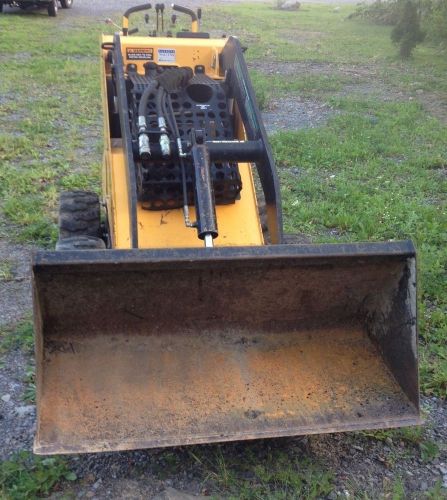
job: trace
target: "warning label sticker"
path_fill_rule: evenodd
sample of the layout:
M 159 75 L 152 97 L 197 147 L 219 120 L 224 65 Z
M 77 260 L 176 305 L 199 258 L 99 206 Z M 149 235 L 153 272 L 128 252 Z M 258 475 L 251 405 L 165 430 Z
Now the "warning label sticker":
M 172 63 L 176 61 L 176 50 L 174 49 L 160 48 L 158 50 L 158 62 L 167 62 Z
M 145 47 L 145 48 L 128 47 L 126 50 L 127 58 L 129 60 L 138 60 L 153 61 L 154 59 L 154 49 Z

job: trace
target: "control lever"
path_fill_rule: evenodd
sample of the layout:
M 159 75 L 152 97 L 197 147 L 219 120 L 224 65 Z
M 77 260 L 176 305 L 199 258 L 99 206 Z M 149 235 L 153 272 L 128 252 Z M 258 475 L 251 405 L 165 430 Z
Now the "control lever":
M 161 18 L 161 30 L 163 34 L 164 32 L 164 16 L 165 4 L 163 3 L 160 4 Z

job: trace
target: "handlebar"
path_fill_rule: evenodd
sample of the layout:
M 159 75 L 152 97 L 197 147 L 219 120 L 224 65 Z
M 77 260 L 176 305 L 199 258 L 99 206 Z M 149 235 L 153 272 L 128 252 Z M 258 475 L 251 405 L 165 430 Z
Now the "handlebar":
M 171 8 L 175 11 L 177 11 L 185 14 L 190 16 L 192 21 L 191 28 L 191 32 L 195 32 L 195 33 L 199 31 L 199 27 L 197 14 L 191 9 L 175 4 L 171 4 Z
M 148 3 L 149 4 L 143 4 L 138 6 L 132 7 L 125 11 L 124 15 L 123 16 L 122 27 L 122 31 L 124 36 L 128 36 L 130 34 L 128 29 L 129 25 L 129 16 L 134 13 L 137 12 L 151 9 L 152 5 Z M 136 32 L 132 30 L 132 34 Z

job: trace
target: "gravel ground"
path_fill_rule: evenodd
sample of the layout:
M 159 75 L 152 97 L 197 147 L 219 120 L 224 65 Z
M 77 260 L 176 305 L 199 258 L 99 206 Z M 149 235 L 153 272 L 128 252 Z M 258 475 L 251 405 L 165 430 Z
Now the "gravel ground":
M 35 429 L 35 406 L 27 404 L 23 399 L 25 388 L 24 378 L 27 368 L 31 364 L 31 359 L 19 351 L 13 351 L 2 357 L 0 368 L 0 459 L 5 459 L 14 452 L 21 450 L 31 450 L 33 437 Z
M 74 0 L 73 11 L 74 13 L 75 11 L 80 15 L 102 15 L 106 13 L 119 11 L 120 12 L 129 7 L 136 5 L 136 0 L 109 0 L 105 2 L 98 0 L 91 1 L 87 0 Z M 185 0 L 178 3 L 187 7 L 205 7 L 208 5 L 214 5 L 218 3 L 232 4 L 241 3 L 245 0 L 221 0 L 215 1 Z M 348 4 L 354 4 L 358 3 L 358 0 L 307 0 L 301 4 L 317 4 L 319 3 L 337 5 Z M 275 4 L 274 1 L 267 2 L 264 0 L 247 0 L 250 1 Z M 168 6 L 170 2 L 165 2 Z
M 29 311 L 31 308 L 30 269 L 30 261 L 31 247 L 11 244 L 4 238 L 0 238 L 0 262 L 4 267 L 5 276 L 0 276 L 0 326 L 10 324 L 19 320 L 23 317 L 25 311 Z
M 305 98 L 298 96 L 286 96 L 281 98 L 274 98 L 270 100 L 268 110 L 262 113 L 266 129 L 269 134 L 281 131 L 289 131 L 316 127 L 324 125 L 329 117 L 336 112 L 325 102 L 309 98 Z
M 136 0 L 109 0 L 105 2 L 101 0 L 74 0 L 72 9 L 68 11 L 60 9 L 58 16 L 102 16 L 123 11 L 128 8 L 144 2 Z M 181 5 L 192 8 L 203 7 L 214 5 L 218 3 L 223 4 L 231 4 L 252 2 L 269 3 L 273 5 L 277 2 L 273 0 L 268 2 L 265 0 L 220 0 L 216 1 L 204 0 L 187 0 L 178 2 Z M 336 6 L 338 5 L 355 4 L 359 3 L 359 0 L 307 0 L 302 2 L 302 5 L 309 4 L 328 4 Z M 6 12 L 18 11 L 19 9 L 15 8 L 11 9 L 9 7 L 5 7 Z M 169 5 L 172 2 L 165 2 L 165 5 Z

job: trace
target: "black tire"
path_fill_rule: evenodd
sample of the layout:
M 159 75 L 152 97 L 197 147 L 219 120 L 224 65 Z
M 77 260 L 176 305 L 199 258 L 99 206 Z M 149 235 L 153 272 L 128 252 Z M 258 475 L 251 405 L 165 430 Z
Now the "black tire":
M 61 6 L 63 9 L 67 9 L 71 8 L 73 4 L 73 0 L 60 0 Z
M 59 240 L 81 236 L 93 237 L 97 238 L 101 236 L 100 229 L 100 204 L 98 195 L 96 193 L 83 191 L 69 191 L 61 193 L 60 197 L 59 214 Z
M 58 9 L 57 0 L 51 0 L 51 1 L 48 6 L 48 15 L 51 17 L 56 17 L 57 15 Z
M 3 2 L 0 2 L 0 13 L 4 12 L 3 11 L 3 4 L 4 6 Z

